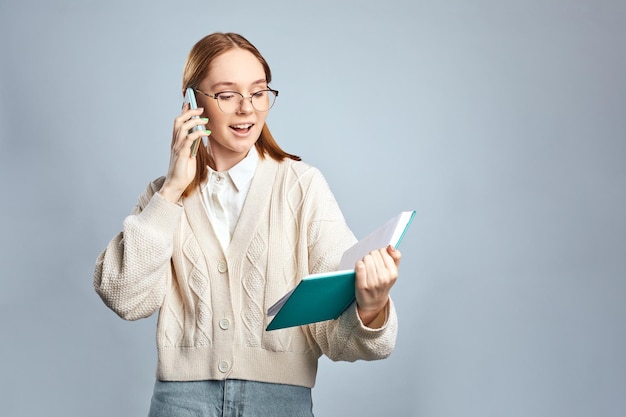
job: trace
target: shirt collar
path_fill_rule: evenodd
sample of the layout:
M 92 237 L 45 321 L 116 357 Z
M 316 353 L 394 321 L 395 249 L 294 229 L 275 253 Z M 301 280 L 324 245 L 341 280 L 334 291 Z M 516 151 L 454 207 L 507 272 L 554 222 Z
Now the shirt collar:
M 252 180 L 257 164 L 259 158 L 256 146 L 252 146 L 246 157 L 240 162 L 229 170 L 228 172 L 234 184 L 238 191 L 244 187 Z
M 224 173 L 225 175 L 229 176 L 238 192 L 243 188 L 252 180 L 259 158 L 256 146 L 252 146 L 246 157 L 232 168 Z M 211 174 L 217 172 L 207 165 L 209 172 L 209 179 Z M 208 185 L 208 180 L 202 188 L 205 189 Z

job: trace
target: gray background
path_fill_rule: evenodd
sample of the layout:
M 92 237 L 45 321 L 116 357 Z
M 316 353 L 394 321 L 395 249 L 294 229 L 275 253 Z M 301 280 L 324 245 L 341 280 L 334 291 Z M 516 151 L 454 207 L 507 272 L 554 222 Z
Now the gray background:
M 626 2 L 605 0 L 436 0 L 339 2 L 335 0 L 230 2 L 183 1 L 0 0 L 0 167 L 1 171 L 0 416 L 144 416 L 147 412 L 155 371 L 154 318 L 132 323 L 120 320 L 100 302 L 91 286 L 94 259 L 114 235 L 149 180 L 166 172 L 172 120 L 179 111 L 182 66 L 190 47 L 203 36 L 214 31 L 237 31 L 252 40 L 270 62 L 280 96 L 267 121 L 280 145 L 323 170 L 358 237 L 401 210 L 416 209 L 417 217 L 401 248 L 404 254 L 400 280 L 393 290 L 401 327 L 395 354 L 383 362 L 344 364 L 322 359 L 314 400 L 317 416 L 623 416 L 626 409 L 626 162 Z

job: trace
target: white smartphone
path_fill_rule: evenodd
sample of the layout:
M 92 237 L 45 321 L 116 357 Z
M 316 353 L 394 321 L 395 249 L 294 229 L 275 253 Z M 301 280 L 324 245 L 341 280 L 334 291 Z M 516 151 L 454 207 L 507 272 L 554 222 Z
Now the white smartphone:
M 197 104 L 193 88 L 187 88 L 184 98 L 184 103 L 189 103 L 191 109 L 197 109 Z M 201 140 L 197 139 L 193 143 L 191 149 L 191 156 L 195 156 L 197 153 L 197 151 Z M 204 125 L 194 126 L 191 131 L 206 130 L 206 128 Z M 202 139 L 206 147 L 208 144 L 208 136 L 203 136 Z M 193 116 L 193 118 L 199 118 L 199 116 Z

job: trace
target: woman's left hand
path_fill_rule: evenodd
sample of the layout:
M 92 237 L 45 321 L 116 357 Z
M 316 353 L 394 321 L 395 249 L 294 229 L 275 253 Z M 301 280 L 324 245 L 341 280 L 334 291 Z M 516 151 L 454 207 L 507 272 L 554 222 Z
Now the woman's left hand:
M 355 267 L 356 275 L 356 284 L 355 288 L 357 305 L 357 310 L 362 322 L 368 327 L 377 328 L 384 324 L 384 311 L 386 306 L 389 301 L 389 292 L 396 281 L 398 276 L 398 270 L 402 254 L 391 246 L 372 251 L 361 260 L 357 262 Z

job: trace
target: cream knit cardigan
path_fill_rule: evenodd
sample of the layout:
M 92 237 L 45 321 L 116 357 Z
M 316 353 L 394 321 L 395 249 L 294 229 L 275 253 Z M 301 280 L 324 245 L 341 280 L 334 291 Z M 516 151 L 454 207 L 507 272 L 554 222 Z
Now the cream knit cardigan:
M 157 341 L 158 358 L 157 379 L 177 381 L 239 379 L 298 385 L 312 387 L 315 382 L 318 358 L 323 354 L 336 361 L 372 360 L 386 358 L 394 348 L 397 330 L 397 318 L 393 304 L 389 303 L 386 324 L 380 329 L 368 329 L 359 320 L 354 303 L 339 319 L 310 325 L 267 332 L 267 309 L 306 275 L 336 269 L 342 253 L 356 241 L 347 225 L 333 195 L 321 173 L 305 163 L 291 160 L 279 162 L 267 157 L 260 159 L 230 245 L 224 253 L 210 224 L 199 191 L 181 200 L 180 204 L 170 203 L 158 194 L 164 178 L 152 182 L 141 196 L 132 214 L 125 219 L 122 232 L 113 239 L 96 261 L 94 280 L 95 289 L 107 306 L 124 319 L 134 320 L 150 316 L 158 310 Z

